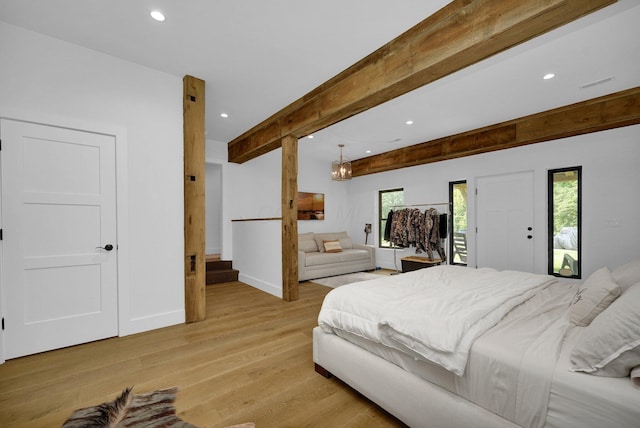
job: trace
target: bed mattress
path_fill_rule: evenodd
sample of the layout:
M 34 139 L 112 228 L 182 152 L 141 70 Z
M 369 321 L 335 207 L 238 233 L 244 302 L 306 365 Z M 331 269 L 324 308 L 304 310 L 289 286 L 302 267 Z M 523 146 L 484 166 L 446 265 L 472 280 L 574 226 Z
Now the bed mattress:
M 584 329 L 576 328 L 569 333 L 563 345 L 561 353 L 554 371 L 553 381 L 551 387 L 546 425 L 551 428 L 568 427 L 605 427 L 636 428 L 640 426 L 640 389 L 636 389 L 629 378 L 611 378 L 570 371 L 571 365 L 569 355 L 575 344 L 583 333 Z
M 557 283 L 541 291 L 509 312 L 501 321 L 478 338 L 471 348 L 465 373 L 459 376 L 439 365 L 344 330 L 323 328 L 325 332 L 333 334 L 387 361 L 409 373 L 465 399 L 519 426 L 530 427 L 619 426 L 624 427 L 637 427 L 640 419 L 640 391 L 634 389 L 629 378 L 604 378 L 570 371 L 569 353 L 581 331 L 572 327 L 566 315 L 571 300 L 576 290 L 576 285 Z

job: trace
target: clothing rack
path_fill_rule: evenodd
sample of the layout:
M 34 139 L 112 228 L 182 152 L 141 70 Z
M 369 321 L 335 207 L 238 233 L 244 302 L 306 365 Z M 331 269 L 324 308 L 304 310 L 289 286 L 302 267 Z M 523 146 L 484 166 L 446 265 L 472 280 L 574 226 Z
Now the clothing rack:
M 446 202 L 444 203 L 437 203 L 415 204 L 405 205 L 391 206 L 392 209 L 397 208 L 402 208 L 423 207 L 447 206 L 446 213 L 449 217 L 449 209 L 450 203 Z M 398 247 L 397 247 L 392 243 L 394 262 L 394 266 L 396 270 L 392 275 L 402 273 L 398 268 L 397 261 L 396 251 Z M 446 250 L 446 245 L 445 248 Z
M 394 206 L 390 207 L 393 208 L 407 208 L 411 207 L 428 206 L 428 207 L 433 206 L 440 206 L 444 205 L 448 206 L 449 205 L 448 201 L 447 203 L 442 203 L 422 204 L 404 205 Z

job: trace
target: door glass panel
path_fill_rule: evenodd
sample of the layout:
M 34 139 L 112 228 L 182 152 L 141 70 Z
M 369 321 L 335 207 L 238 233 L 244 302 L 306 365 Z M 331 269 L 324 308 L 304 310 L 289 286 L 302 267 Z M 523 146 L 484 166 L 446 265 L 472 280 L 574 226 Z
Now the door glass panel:
M 450 245 L 449 254 L 451 254 L 450 263 L 463 265 L 467 264 L 467 181 L 449 182 L 449 202 L 451 207 L 452 219 L 450 223 Z
M 385 190 L 379 191 L 379 229 L 378 233 L 379 241 L 379 247 L 384 248 L 391 248 L 391 245 L 389 241 L 385 239 L 385 229 L 389 212 L 392 210 L 399 209 L 396 207 L 402 206 L 404 202 L 404 193 L 403 189 L 392 189 L 390 190 Z
M 581 166 L 561 169 L 550 170 L 548 174 L 549 218 L 548 224 L 549 230 L 548 240 L 549 244 L 549 259 L 548 268 L 549 274 L 566 277 L 581 278 Z

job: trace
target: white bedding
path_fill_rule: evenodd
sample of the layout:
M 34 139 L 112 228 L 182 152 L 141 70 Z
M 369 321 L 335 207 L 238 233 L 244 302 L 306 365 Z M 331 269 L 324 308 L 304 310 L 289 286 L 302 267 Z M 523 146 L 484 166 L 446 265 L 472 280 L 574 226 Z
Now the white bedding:
M 350 285 L 332 290 L 325 299 L 319 317 L 319 325 L 328 332 L 346 331 L 369 340 L 401 350 L 415 357 L 434 362 L 459 375 L 464 373 L 470 348 L 477 337 L 492 327 L 509 311 L 555 281 L 551 276 L 511 271 L 498 271 L 489 268 L 475 269 L 458 266 L 444 265 Z
M 417 309 L 421 305 L 408 299 L 426 278 L 448 274 L 435 272 L 429 267 L 419 275 L 414 272 L 346 286 L 345 290 L 337 289 L 328 294 L 334 296 L 320 314 L 321 331 L 339 336 L 384 359 L 412 374 L 471 402 L 521 427 L 563 428 L 576 426 L 593 427 L 605 426 L 640 427 L 640 391 L 634 388 L 629 378 L 607 378 L 568 371 L 571 365 L 569 355 L 584 329 L 573 327 L 570 323 L 568 314 L 571 302 L 579 285 L 559 282 L 541 285 L 536 293 L 521 304 L 515 306 L 501 319 L 477 338 L 469 351 L 465 373 L 459 376 L 419 356 L 414 352 L 409 353 L 396 347 L 387 347 L 377 321 L 398 298 Z M 345 356 L 337 355 L 337 365 Z
M 477 340 L 471 351 L 465 376 L 456 378 L 456 392 L 471 401 L 523 427 L 543 427 L 545 422 L 554 369 L 562 348 L 565 335 L 572 329 L 567 312 L 577 289 L 575 285 L 557 283 L 542 290 L 523 304 L 515 308 L 494 327 L 489 330 Z
M 636 428 L 640 426 L 640 391 L 634 387 L 629 377 L 619 378 L 596 376 L 590 374 L 571 371 L 570 352 L 585 331 L 580 328 L 575 328 L 568 333 L 564 343 L 556 366 L 554 371 L 549 400 L 548 412 L 545 427 L 550 428 L 575 427 L 599 427 Z

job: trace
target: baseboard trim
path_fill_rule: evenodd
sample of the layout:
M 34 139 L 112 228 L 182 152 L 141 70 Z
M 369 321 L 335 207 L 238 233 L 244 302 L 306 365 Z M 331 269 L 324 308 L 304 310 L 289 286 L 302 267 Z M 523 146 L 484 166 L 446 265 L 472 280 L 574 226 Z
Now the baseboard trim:
M 120 329 L 119 336 L 125 336 L 175 325 L 184 323 L 186 318 L 184 308 L 176 311 L 161 313 L 143 317 L 135 318 L 129 320 L 128 325 Z
M 239 276 L 239 281 L 249 285 L 260 290 L 268 293 L 277 297 L 282 298 L 282 285 L 278 283 L 278 285 L 266 282 L 254 277 L 253 277 L 240 273 Z

